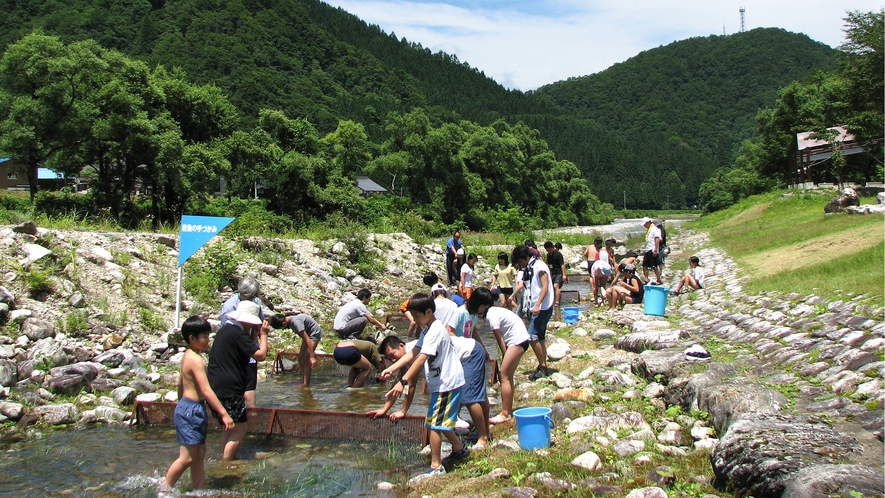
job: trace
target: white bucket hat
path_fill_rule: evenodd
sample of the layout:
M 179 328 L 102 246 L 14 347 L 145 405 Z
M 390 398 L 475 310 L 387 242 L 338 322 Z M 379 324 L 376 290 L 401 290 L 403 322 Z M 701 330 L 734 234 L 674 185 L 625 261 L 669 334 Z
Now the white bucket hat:
M 228 313 L 228 318 L 242 323 L 253 325 L 261 325 L 262 321 L 259 317 L 260 311 L 260 307 L 255 303 L 251 301 L 240 301 L 235 311 Z

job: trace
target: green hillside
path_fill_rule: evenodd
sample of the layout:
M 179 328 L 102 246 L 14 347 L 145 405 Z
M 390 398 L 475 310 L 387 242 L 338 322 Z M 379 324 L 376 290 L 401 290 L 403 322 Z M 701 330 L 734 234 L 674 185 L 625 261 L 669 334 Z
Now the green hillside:
M 560 158 L 573 162 L 588 180 L 591 193 L 619 207 L 625 198 L 628 207 L 679 207 L 696 203 L 699 186 L 716 168 L 732 164 L 740 142 L 755 132 L 754 117 L 759 108 L 772 105 L 777 89 L 803 77 L 813 67 L 831 68 L 834 50 L 805 37 L 780 30 L 756 30 L 738 35 L 690 39 L 648 51 L 600 73 L 550 85 L 534 92 L 509 91 L 453 55 L 432 52 L 416 41 L 400 39 L 318 0 L 205 0 L 98 2 L 91 0 L 60 0 L 44 4 L 0 0 L 0 47 L 5 47 L 37 28 L 68 43 L 87 38 L 154 66 L 180 67 L 192 83 L 217 85 L 239 111 L 239 129 L 249 129 L 258 122 L 260 109 L 275 109 L 292 118 L 307 119 L 322 136 L 336 130 L 340 120 L 351 120 L 364 125 L 370 158 L 379 158 L 386 152 L 384 143 L 394 139 L 386 128 L 391 111 L 400 116 L 420 108 L 434 128 L 467 120 L 485 127 L 502 118 L 511 125 L 523 120 Z M 382 184 L 389 183 L 389 171 L 365 171 Z

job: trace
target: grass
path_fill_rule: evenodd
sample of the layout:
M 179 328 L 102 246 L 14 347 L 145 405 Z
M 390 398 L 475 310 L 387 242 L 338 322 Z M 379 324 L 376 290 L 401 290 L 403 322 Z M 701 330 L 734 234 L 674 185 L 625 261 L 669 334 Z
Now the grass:
M 881 215 L 826 215 L 822 209 L 831 196 L 812 192 L 792 192 L 786 195 L 782 190 L 748 198 L 726 210 L 710 214 L 688 224 L 687 228 L 707 230 L 710 234 L 710 243 L 724 249 L 741 267 L 745 268 L 750 279 L 744 290 L 751 293 L 769 290 L 807 294 L 832 295 L 838 290 L 851 290 L 857 293 L 882 295 L 885 278 L 885 242 L 883 238 L 883 219 Z M 868 203 L 873 199 L 865 198 L 861 201 Z

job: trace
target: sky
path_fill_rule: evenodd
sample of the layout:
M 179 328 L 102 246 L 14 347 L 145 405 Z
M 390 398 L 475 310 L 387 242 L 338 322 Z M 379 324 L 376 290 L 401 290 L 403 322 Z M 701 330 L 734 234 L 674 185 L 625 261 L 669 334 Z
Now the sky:
M 847 11 L 877 11 L 883 7 L 882 0 L 686 0 L 679 2 L 665 2 L 656 0 L 359 0 L 324 0 L 327 4 L 344 9 L 370 24 L 378 25 L 384 31 L 420 44 L 434 52 L 443 51 L 480 70 L 506 88 L 527 91 L 571 77 L 593 74 L 650 49 L 693 37 L 737 33 L 740 29 L 740 8 L 745 7 L 745 26 L 747 30 L 762 27 L 776 27 L 799 33 L 836 48 L 844 41 L 844 18 Z

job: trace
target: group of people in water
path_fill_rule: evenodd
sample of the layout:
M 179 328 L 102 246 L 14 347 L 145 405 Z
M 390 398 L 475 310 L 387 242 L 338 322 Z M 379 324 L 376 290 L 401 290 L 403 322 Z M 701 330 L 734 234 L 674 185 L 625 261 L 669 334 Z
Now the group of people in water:
M 522 356 L 531 348 L 539 364 L 529 377 L 547 377 L 546 329 L 555 307 L 560 305 L 562 286 L 569 280 L 559 243 L 545 242 L 546 259 L 531 240 L 514 248 L 511 254 L 499 252 L 489 287 L 475 285 L 476 254 L 468 254 L 458 269 L 464 250 L 457 231 L 446 245 L 447 287 L 434 272 L 426 273 L 423 280 L 430 292 L 413 294 L 400 307 L 410 324 L 405 339 L 387 332 L 387 327 L 368 311 L 372 291 L 363 288 L 337 311 L 332 328 L 339 339 L 333 351 L 334 361 L 349 368 L 348 387 L 361 387 L 375 369 L 381 381 L 397 380 L 386 394 L 384 407 L 367 412 L 370 417 L 386 417 L 395 422 L 406 415 L 413 400 L 419 376 L 422 371 L 429 398 L 424 425 L 430 430 L 431 464 L 426 473 L 432 475 L 484 448 L 491 438 L 491 425 L 509 422 L 513 414 L 514 376 Z M 274 315 L 265 320 L 257 281 L 249 276 L 239 284 L 237 293 L 224 303 L 220 315 L 221 326 L 209 351 L 210 323 L 200 316 L 192 316 L 180 328 L 188 348 L 182 361 L 175 421 L 180 447 L 179 458 L 169 468 L 165 482 L 172 487 L 188 467 L 196 488 L 204 486 L 203 464 L 209 412 L 225 427 L 222 443 L 224 460 L 235 459 L 246 429 L 249 407 L 254 407 L 258 362 L 267 358 L 269 329 L 289 329 L 302 339 L 297 361 L 303 380 L 297 387 L 309 387 L 316 362 L 316 350 L 324 332 L 310 314 Z M 637 257 L 631 255 L 615 264 L 614 239 L 597 238 L 585 253 L 595 305 L 605 298 L 611 311 L 624 304 L 642 302 L 643 282 L 636 274 Z M 501 410 L 493 417 L 486 389 L 489 354 L 482 342 L 477 324 L 486 319 L 500 352 L 498 375 L 501 385 Z M 663 255 L 661 235 L 649 227 L 642 268 L 654 270 L 659 284 Z M 691 269 L 672 291 L 703 288 L 704 276 L 697 257 L 690 258 Z M 462 405 L 469 411 L 476 437 L 471 449 L 454 432 Z M 443 438 L 451 443 L 452 453 L 443 458 L 440 451 Z M 367 336 L 365 328 L 371 322 L 381 333 Z M 209 350 L 208 369 L 199 353 Z M 401 396 L 400 409 L 393 409 Z

